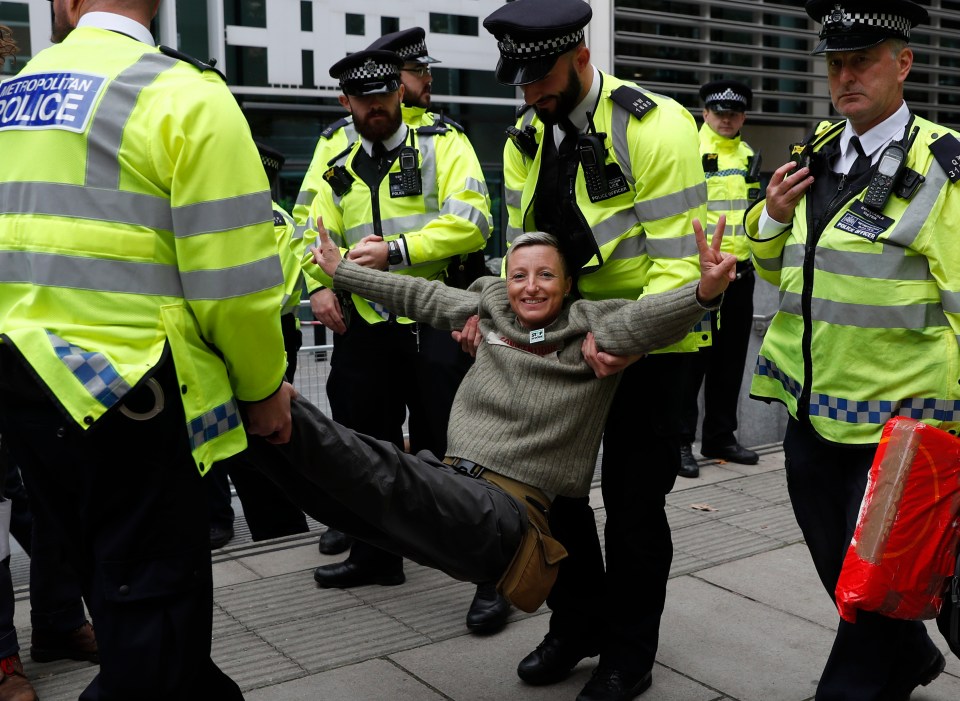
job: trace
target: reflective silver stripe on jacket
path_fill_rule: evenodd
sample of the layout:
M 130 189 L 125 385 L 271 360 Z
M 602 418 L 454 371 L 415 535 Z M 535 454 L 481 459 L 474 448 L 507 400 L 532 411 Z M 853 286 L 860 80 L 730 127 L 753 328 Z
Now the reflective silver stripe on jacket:
M 427 212 L 407 216 L 381 220 L 381 229 L 385 237 L 406 232 L 419 230 L 437 218 L 437 212 Z M 348 248 L 357 244 L 366 236 L 375 234 L 375 224 L 371 222 L 349 228 L 343 235 L 343 245 Z
M 192 450 L 195 451 L 204 444 L 224 434 L 230 430 L 240 425 L 240 419 L 238 407 L 235 399 L 231 398 L 228 402 L 212 409 L 203 415 L 190 421 L 188 425 L 188 434 Z
M 228 231 L 273 221 L 270 192 L 264 191 L 226 199 L 205 201 L 172 208 L 175 237 L 180 238 L 224 231 Z
M 523 193 L 522 191 L 504 187 L 504 198 L 506 206 L 516 209 L 520 208 L 522 204 L 522 197 Z
M 746 210 L 750 203 L 750 199 L 735 199 L 731 200 L 709 200 L 707 203 L 707 207 L 709 211 L 735 211 L 737 212 Z
M 88 145 L 85 184 L 89 187 L 120 189 L 120 172 L 119 153 L 124 130 L 135 108 L 141 90 L 155 81 L 160 74 L 176 65 L 178 61 L 161 53 L 146 53 L 135 63 L 124 70 L 112 80 L 102 98 L 87 134 Z
M 707 187 L 704 181 L 680 191 L 634 204 L 634 209 L 641 223 L 660 220 L 685 213 L 702 205 L 707 202 Z
M 69 343 L 60 337 L 48 331 L 47 335 L 56 354 L 91 396 L 107 408 L 112 407 L 132 388 L 110 363 L 102 353 L 86 351 Z
M 926 181 L 910 201 L 906 209 L 899 219 L 894 230 L 888 238 L 890 242 L 897 244 L 906 248 L 912 246 L 920 230 L 926 222 L 947 182 L 947 175 L 936 159 L 933 159 L 926 175 Z
M 9 182 L 0 184 L 0 214 L 15 214 L 45 215 L 142 226 L 150 229 L 168 231 L 173 231 L 173 216 L 169 201 L 165 198 L 145 194 L 116 190 L 89 188 L 83 186 L 40 182 Z
M 908 398 L 900 400 L 852 400 L 819 393 L 811 393 L 809 412 L 810 416 L 820 416 L 847 423 L 868 423 L 881 425 L 894 416 L 904 416 L 920 420 L 924 419 L 951 422 L 960 421 L 960 400 L 948 400 L 933 398 Z M 787 375 L 770 360 L 762 355 L 758 357 L 755 374 L 769 377 L 779 382 L 790 395 L 799 400 L 801 392 L 801 384 Z
M 0 282 L 11 283 L 27 283 L 41 286 L 69 288 L 112 293 L 126 293 L 138 295 L 165 296 L 180 298 L 184 296 L 179 271 L 175 265 L 82 257 L 62 254 L 16 251 L 0 251 Z
M 317 193 L 314 191 L 308 190 L 304 190 L 299 192 L 295 205 L 303 205 L 309 207 L 312 203 L 316 197 Z
M 883 244 L 876 253 L 864 253 L 818 248 L 816 254 L 817 271 L 874 279 L 915 281 L 932 279 L 927 259 L 922 256 L 906 256 L 906 250 L 894 245 Z M 783 253 L 783 266 L 800 268 L 803 264 L 804 254 L 804 245 L 798 243 L 785 246 Z
M 436 153 L 433 135 L 417 135 L 417 145 L 420 151 L 421 157 L 420 165 L 424 204 L 428 211 L 436 212 L 439 208 L 439 189 L 437 175 Z
M 859 328 L 910 329 L 920 329 L 936 327 L 950 327 L 940 303 L 921 303 L 910 305 L 871 305 L 846 303 L 814 298 L 811 301 L 811 316 L 814 321 Z M 801 295 L 793 292 L 783 292 L 781 300 L 780 311 L 801 316 Z
M 257 261 L 230 268 L 207 270 L 181 271 L 180 275 L 183 281 L 184 297 L 189 300 L 222 300 L 256 293 L 275 287 L 283 282 L 282 271 L 278 257 L 274 255 Z

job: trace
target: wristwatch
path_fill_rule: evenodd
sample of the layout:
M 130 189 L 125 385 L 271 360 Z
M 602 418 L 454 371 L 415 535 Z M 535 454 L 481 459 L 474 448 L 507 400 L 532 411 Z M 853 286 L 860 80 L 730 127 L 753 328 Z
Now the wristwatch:
M 400 265 L 403 261 L 403 255 L 398 242 L 395 240 L 391 240 L 387 242 L 388 244 L 388 261 L 389 265 Z

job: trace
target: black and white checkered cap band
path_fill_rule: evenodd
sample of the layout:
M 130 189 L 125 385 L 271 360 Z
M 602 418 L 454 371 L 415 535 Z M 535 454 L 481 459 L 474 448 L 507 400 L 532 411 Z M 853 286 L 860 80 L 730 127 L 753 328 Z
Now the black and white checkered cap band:
M 401 58 L 410 59 L 426 55 L 427 51 L 425 41 L 424 39 L 418 42 L 404 47 L 397 48 L 395 51 Z
M 710 94 L 705 101 L 705 103 L 722 102 L 738 102 L 746 105 L 747 101 L 745 96 L 737 93 L 728 88 L 722 92 Z
M 369 59 L 361 65 L 347 70 L 340 75 L 340 83 L 359 80 L 363 81 L 381 79 L 398 76 L 398 69 L 394 64 L 386 63 L 379 63 L 371 59 Z
M 533 41 L 515 41 L 508 33 L 498 40 L 498 46 L 502 56 L 517 59 L 532 59 L 561 54 L 578 44 L 584 37 L 584 33 L 582 29 L 563 36 Z
M 911 21 L 905 17 L 888 13 L 867 13 L 841 12 L 839 8 L 824 16 L 822 23 L 821 38 L 834 33 L 839 29 L 843 31 L 848 29 L 848 23 L 854 23 L 893 31 L 909 40 L 911 25 Z

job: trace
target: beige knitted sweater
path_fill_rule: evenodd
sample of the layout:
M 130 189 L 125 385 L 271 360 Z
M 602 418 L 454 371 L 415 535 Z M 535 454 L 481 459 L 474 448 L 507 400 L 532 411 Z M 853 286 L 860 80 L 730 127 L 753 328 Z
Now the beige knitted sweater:
M 577 301 L 565 304 L 560 316 L 539 335 L 521 327 L 508 302 L 506 282 L 498 277 L 479 278 L 467 291 L 449 287 L 440 282 L 371 270 L 344 260 L 335 273 L 334 286 L 382 304 L 395 313 L 421 321 L 439 329 L 459 329 L 471 315 L 479 314 L 483 342 L 454 399 L 448 430 L 448 455 L 476 462 L 496 472 L 556 494 L 575 497 L 588 494 L 604 425 L 620 376 L 598 380 L 581 355 L 581 344 L 588 330 L 594 332 L 599 349 L 616 354 L 646 353 L 680 340 L 705 313 L 695 297 L 696 283 L 636 300 Z

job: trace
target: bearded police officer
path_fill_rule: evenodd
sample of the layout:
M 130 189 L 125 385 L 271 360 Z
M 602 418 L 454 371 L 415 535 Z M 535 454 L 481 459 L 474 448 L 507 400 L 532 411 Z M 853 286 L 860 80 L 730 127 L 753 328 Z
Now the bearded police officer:
M 752 324 L 754 280 L 747 241 L 743 234 L 743 215 L 749 203 L 759 196 L 759 157 L 741 137 L 740 131 L 752 100 L 752 90 L 747 84 L 733 80 L 717 80 L 703 85 L 699 92 L 704 103 L 703 124 L 700 130 L 700 150 L 708 195 L 708 225 L 712 230 L 721 215 L 725 217 L 724 251 L 738 257 L 737 279 L 726 291 L 719 311 L 708 314 L 703 321 L 703 337 L 710 337 L 710 343 L 701 347 L 685 384 L 680 476 L 691 478 L 699 476 L 699 467 L 691 446 L 696 434 L 698 419 L 698 393 L 704 384 L 704 413 L 702 425 L 701 455 L 743 464 L 756 464 L 760 458 L 757 453 L 740 445 L 735 436 L 739 395 Z
M 675 288 L 696 276 L 696 249 L 692 220 L 705 218 L 706 189 L 696 145 L 696 126 L 689 112 L 670 99 L 653 95 L 593 67 L 583 31 L 591 16 L 590 6 L 580 0 L 515 0 L 489 15 L 483 24 L 497 39 L 500 52 L 497 79 L 523 89 L 525 104 L 504 151 L 506 198 L 509 216 L 508 240 L 527 230 L 544 230 L 556 234 L 575 273 L 577 292 L 587 299 L 636 298 L 644 293 Z M 589 498 L 557 498 L 550 518 L 554 534 L 570 552 L 548 601 L 553 613 L 545 640 L 517 667 L 520 678 L 531 684 L 549 684 L 562 678 L 583 658 L 600 654 L 600 665 L 578 698 L 582 701 L 632 698 L 649 688 L 673 548 L 663 505 L 679 471 L 678 403 L 684 352 L 697 349 L 692 334 L 682 341 L 627 368 L 604 431 L 602 483 L 606 512 L 606 574 Z M 613 373 L 635 358 L 619 358 L 599 353 L 588 340 L 585 351 L 600 374 Z
M 454 129 L 441 125 L 411 126 L 401 120 L 401 101 L 405 91 L 399 76 L 404 60 L 391 51 L 368 50 L 349 55 L 330 69 L 342 88 L 341 104 L 350 111 L 358 137 L 329 161 L 309 214 L 313 222 L 322 223 L 349 259 L 365 266 L 432 279 L 443 279 L 452 258 L 483 249 L 491 228 L 489 202 L 480 167 L 473 151 Z M 466 367 L 459 348 L 447 334 L 412 322 L 355 295 L 338 297 L 325 287 L 312 295 L 318 319 L 336 332 L 328 392 L 334 419 L 351 428 L 403 446 L 403 417 L 409 412 L 410 448 L 445 455 L 445 432 L 453 397 Z M 369 583 L 398 584 L 404 581 L 401 558 L 357 543 L 347 561 L 317 568 L 313 576 L 321 586 L 346 587 Z
M 832 597 L 858 514 L 869 470 L 885 422 L 893 416 L 910 416 L 957 434 L 960 424 L 960 255 L 954 223 L 960 215 L 960 189 L 956 186 L 960 143 L 956 133 L 913 114 L 902 96 L 915 57 L 908 44 L 912 28 L 927 19 L 927 10 L 909 0 L 811 0 L 805 10 L 822 27 L 814 54 L 824 54 L 832 102 L 844 121 L 820 123 L 807 139 L 791 148 L 795 159 L 774 171 L 763 205 L 748 210 L 746 224 L 757 273 L 780 288 L 780 307 L 763 341 L 751 389 L 756 398 L 785 403 L 790 415 L 784 442 L 790 498 L 819 576 Z M 945 661 L 919 621 L 894 620 L 877 613 L 860 611 L 855 625 L 842 620 L 817 690 L 817 701 L 873 701 L 909 698 L 912 690 L 937 678 Z
M 95 3 L 54 0 L 54 46 L 37 54 L 18 76 L 2 85 L 5 99 L 34 104 L 14 120 L 0 119 L 0 257 L 0 429 L 22 471 L 34 510 L 55 524 L 82 577 L 99 644 L 100 669 L 81 699 L 242 699 L 240 689 L 211 661 L 212 578 L 202 472 L 246 446 L 244 427 L 277 443 L 290 439 L 290 387 L 282 382 L 285 364 L 278 312 L 282 288 L 267 182 L 246 122 L 222 78 L 203 63 L 155 47 L 149 28 L 160 0 L 105 0 Z

